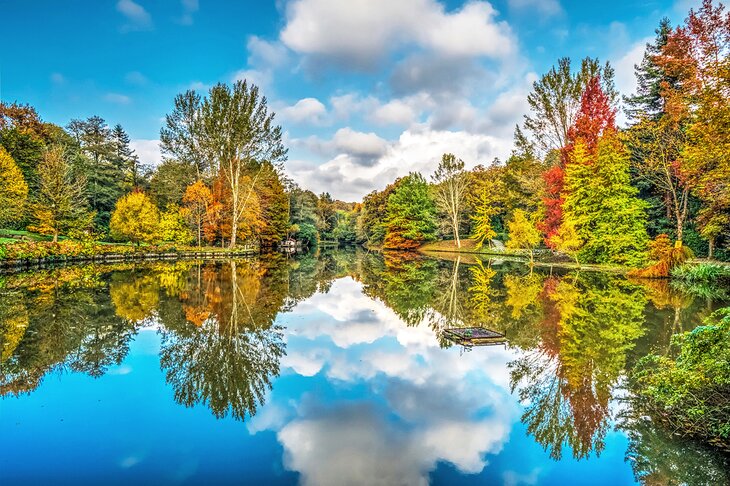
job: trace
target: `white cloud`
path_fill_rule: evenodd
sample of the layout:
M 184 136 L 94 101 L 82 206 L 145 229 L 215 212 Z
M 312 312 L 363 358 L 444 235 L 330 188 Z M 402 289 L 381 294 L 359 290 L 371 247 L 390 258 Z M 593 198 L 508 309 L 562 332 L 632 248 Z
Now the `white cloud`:
M 136 85 L 140 86 L 146 84 L 148 80 L 143 74 L 138 71 L 131 71 L 126 74 L 124 80 L 129 84 Z
M 387 124 L 408 125 L 416 121 L 417 113 L 413 105 L 401 99 L 394 99 L 379 107 L 373 112 L 372 117 L 373 120 L 380 124 Z
M 511 149 L 511 138 L 503 138 L 482 134 L 474 134 L 463 131 L 434 130 L 426 126 L 416 125 L 403 132 L 397 140 L 388 143 L 385 152 L 370 163 L 365 165 L 354 153 L 342 153 L 320 165 L 310 164 L 300 161 L 292 161 L 289 165 L 289 171 L 300 184 L 316 192 L 328 191 L 335 197 L 345 200 L 360 200 L 362 196 L 374 189 L 381 189 L 398 177 L 406 175 L 412 171 L 422 172 L 425 176 L 431 174 L 436 167 L 443 153 L 451 152 L 464 159 L 471 168 L 480 163 L 487 164 L 495 157 L 506 157 Z
M 295 123 L 306 123 L 314 125 L 322 123 L 324 116 L 328 113 L 325 105 L 315 98 L 305 98 L 298 101 L 294 105 L 286 107 L 281 111 L 282 117 L 286 120 Z
M 249 55 L 249 64 L 262 65 L 270 67 L 277 67 L 286 62 L 288 55 L 286 48 L 279 43 L 267 41 L 254 35 L 249 37 L 247 44 L 247 48 Z
M 615 70 L 615 77 L 616 87 L 621 94 L 626 95 L 630 95 L 636 93 L 637 83 L 634 68 L 634 66 L 641 63 L 645 50 L 646 44 L 654 39 L 647 37 L 635 43 L 624 53 L 615 59 L 610 61 Z M 625 123 L 626 119 L 624 113 L 620 111 L 618 114 L 618 120 L 619 124 Z
M 265 91 L 269 87 L 272 80 L 272 74 L 269 70 L 246 69 L 236 71 L 232 77 L 232 81 L 241 81 L 245 80 L 254 84 Z
M 129 96 L 117 93 L 107 93 L 104 97 L 105 100 L 112 103 L 125 105 L 131 103 L 131 99 Z
M 367 133 L 355 131 L 348 127 L 338 129 L 333 138 L 333 142 L 336 150 L 358 157 L 378 157 L 384 155 L 387 151 L 387 141 L 381 138 L 372 132 Z
M 344 2 L 337 0 L 297 0 L 287 5 L 287 22 L 280 36 L 283 43 L 296 52 L 335 62 L 346 67 L 361 69 L 372 69 L 389 54 L 404 46 L 412 46 L 429 50 L 444 56 L 466 57 L 483 56 L 494 58 L 504 58 L 514 52 L 516 43 L 510 28 L 505 22 L 495 20 L 497 13 L 489 3 L 482 1 L 470 1 L 458 11 L 446 12 L 443 5 L 434 0 L 355 0 Z
M 519 415 L 518 402 L 509 396 L 509 377 L 506 363 L 514 358 L 513 351 L 497 348 L 461 355 L 458 349 L 441 349 L 435 332 L 425 323 L 409 327 L 386 305 L 365 295 L 361 284 L 348 277 L 334 281 L 328 293 L 316 294 L 296 306 L 297 319 L 287 322 L 288 348 L 282 366 L 309 376 L 321 372 L 332 386 L 367 386 L 376 398 L 333 400 L 322 405 L 316 395 L 306 393 L 297 401 L 288 399 L 289 413 L 278 403 L 266 403 L 261 412 L 273 406 L 274 426 L 285 453 L 285 468 L 300 472 L 303 484 L 341 484 L 344 477 L 349 484 L 426 484 L 429 474 L 439 462 L 448 462 L 464 473 L 474 474 L 483 471 L 490 455 L 499 453 Z
M 563 12 L 562 8 L 558 0 L 509 0 L 509 5 L 510 9 L 534 15 L 537 11 L 544 17 L 559 15 Z
M 198 0 L 181 0 L 181 4 L 183 12 L 179 22 L 183 25 L 193 25 L 193 14 L 199 10 L 199 4 Z
M 50 75 L 50 79 L 52 83 L 59 85 L 63 84 L 67 81 L 66 80 L 62 73 L 55 72 Z
M 143 30 L 150 30 L 153 26 L 150 14 L 140 5 L 132 0 L 119 0 L 116 5 L 116 9 L 126 18 L 127 22 L 120 27 L 123 32 Z
M 136 153 L 139 158 L 141 163 L 149 165 L 156 166 L 160 164 L 162 160 L 162 158 L 158 140 L 134 139 L 130 141 L 130 146 Z

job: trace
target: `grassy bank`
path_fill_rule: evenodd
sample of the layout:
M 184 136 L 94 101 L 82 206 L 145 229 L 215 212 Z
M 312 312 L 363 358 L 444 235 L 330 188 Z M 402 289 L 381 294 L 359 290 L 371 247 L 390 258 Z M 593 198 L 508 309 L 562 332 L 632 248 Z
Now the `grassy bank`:
M 450 260 L 455 260 L 457 256 L 461 256 L 461 261 L 467 263 L 472 259 L 474 263 L 479 256 L 509 261 L 516 261 L 529 264 L 529 251 L 511 250 L 500 251 L 485 246 L 478 248 L 477 241 L 473 239 L 462 239 L 460 248 L 456 246 L 454 240 L 446 240 L 433 242 L 422 245 L 418 250 L 422 253 L 435 258 Z M 629 269 L 625 267 L 613 265 L 588 264 L 582 263 L 578 264 L 571 260 L 565 259 L 556 259 L 555 255 L 548 250 L 535 250 L 534 266 L 547 268 L 554 267 L 559 268 L 609 272 L 614 273 L 626 273 Z
M 14 238 L 0 241 L 0 268 L 7 268 L 26 267 L 32 265 L 55 263 L 83 261 L 113 261 L 143 259 L 187 257 L 194 257 L 199 258 L 246 255 L 257 253 L 259 248 L 242 246 L 233 250 L 216 247 L 196 247 L 192 246 L 168 244 L 152 245 L 138 245 L 88 241 L 77 241 L 66 239 L 56 243 L 39 239 L 34 239 L 30 235 L 22 241 Z

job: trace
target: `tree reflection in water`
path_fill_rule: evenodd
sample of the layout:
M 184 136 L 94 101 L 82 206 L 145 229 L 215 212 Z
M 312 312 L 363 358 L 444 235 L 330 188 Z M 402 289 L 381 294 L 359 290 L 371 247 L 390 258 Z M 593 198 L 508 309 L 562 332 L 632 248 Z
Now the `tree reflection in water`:
M 262 280 L 267 271 L 255 262 L 231 262 L 220 266 L 209 266 L 201 269 L 199 265 L 194 272 L 200 280 L 185 288 L 181 296 L 187 322 L 184 326 L 169 326 L 163 321 L 163 335 L 160 359 L 168 382 L 172 385 L 176 401 L 189 407 L 201 403 L 207 405 L 216 417 L 221 418 L 231 413 L 234 418 L 241 420 L 256 413 L 257 406 L 264 403 L 265 395 L 272 385 L 272 379 L 279 374 L 280 359 L 285 353 L 282 328 L 273 322 L 285 295 L 268 293 L 262 287 Z
M 176 401 L 188 407 L 203 403 L 216 416 L 242 420 L 257 413 L 280 370 L 280 361 L 286 353 L 283 328 L 276 323 L 277 316 L 318 292 L 327 292 L 335 279 L 349 276 L 361 283 L 364 294 L 385 304 L 408 326 L 429 326 L 442 347 L 451 346 L 441 331 L 453 326 L 483 326 L 506 335 L 517 357 L 509 365 L 511 386 L 526 407 L 522 419 L 529 434 L 558 460 L 567 446 L 577 459 L 602 452 L 611 421 L 611 403 L 627 368 L 648 351 L 668 352 L 671 334 L 689 329 L 721 303 L 693 297 L 662 282 L 631 282 L 621 277 L 595 273 L 552 274 L 509 263 L 484 262 L 469 256 L 456 256 L 449 262 L 412 254 L 341 251 L 307 255 L 293 259 L 278 255 L 221 263 L 188 262 L 74 267 L 6 276 L 0 283 L 0 394 L 28 393 L 40 385 L 44 376 L 54 370 L 78 371 L 97 378 L 125 359 L 131 341 L 142 327 L 155 327 L 161 335 L 160 362 Z M 638 480 L 668 485 L 684 446 L 661 435 L 646 422 L 626 416 L 620 421 L 631 443 L 629 455 Z M 703 477 L 709 482 L 723 477 L 709 469 Z M 691 452 L 698 463 L 708 454 Z

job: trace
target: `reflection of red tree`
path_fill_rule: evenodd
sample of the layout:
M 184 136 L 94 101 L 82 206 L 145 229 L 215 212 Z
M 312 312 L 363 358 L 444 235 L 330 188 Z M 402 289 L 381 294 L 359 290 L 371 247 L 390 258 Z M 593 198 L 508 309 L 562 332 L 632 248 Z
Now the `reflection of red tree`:
M 608 405 L 610 398 L 610 391 L 607 387 L 595 387 L 595 371 L 590 360 L 573 361 L 571 356 L 566 356 L 563 348 L 566 340 L 575 338 L 567 333 L 562 324 L 563 319 L 569 317 L 561 315 L 561 309 L 557 302 L 559 278 L 552 276 L 545 279 L 540 298 L 543 305 L 543 318 L 539 325 L 541 337 L 541 350 L 555 362 L 555 373 L 558 380 L 560 393 L 570 406 L 570 442 L 577 458 L 588 454 L 595 445 L 598 450 L 602 431 L 608 412 Z
M 558 357 L 560 352 L 560 341 L 559 337 L 560 321 L 560 312 L 553 297 L 554 297 L 559 280 L 556 276 L 551 276 L 545 279 L 539 298 L 542 304 L 543 312 L 543 318 L 539 325 L 541 340 L 540 346 L 547 355 L 553 358 Z

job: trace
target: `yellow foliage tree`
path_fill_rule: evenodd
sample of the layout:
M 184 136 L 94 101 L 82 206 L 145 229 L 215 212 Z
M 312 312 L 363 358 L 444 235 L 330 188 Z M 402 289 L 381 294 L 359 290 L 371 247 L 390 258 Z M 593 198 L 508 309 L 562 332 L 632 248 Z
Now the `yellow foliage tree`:
M 564 219 L 557 233 L 550 238 L 550 242 L 553 248 L 560 252 L 570 256 L 575 259 L 576 264 L 579 264 L 578 255 L 579 251 L 583 244 L 583 240 L 579 235 L 573 221 L 569 219 Z
M 38 188 L 36 201 L 32 206 L 33 216 L 36 222 L 29 229 L 44 234 L 53 235 L 53 242 L 57 242 L 60 233 L 73 230 L 84 231 L 91 227 L 94 214 L 88 211 L 84 195 L 86 180 L 83 176 L 74 176 L 63 147 L 59 146 L 54 146 L 46 150 L 38 167 Z
M 527 249 L 530 253 L 530 263 L 534 265 L 534 250 L 542 240 L 539 232 L 536 228 L 534 222 L 530 221 L 525 212 L 520 209 L 516 209 L 511 220 L 507 223 L 509 235 L 509 239 L 505 246 L 511 249 Z
M 175 204 L 167 204 L 166 210 L 161 214 L 158 231 L 158 236 L 161 241 L 177 243 L 186 245 L 191 243 L 194 238 L 186 222 L 188 216 L 188 212 L 187 208 L 181 208 Z
M 11 223 L 17 221 L 22 217 L 24 208 L 28 195 L 28 186 L 21 171 L 13 159 L 4 148 L 0 146 L 0 225 Z
M 197 237 L 198 247 L 201 247 L 202 230 L 203 224 L 210 206 L 213 202 L 212 194 L 209 188 L 200 180 L 188 186 L 183 197 L 183 202 L 188 212 L 188 218 L 197 229 Z
M 133 192 L 122 197 L 118 200 L 110 222 L 111 235 L 116 239 L 130 241 L 138 245 L 142 242 L 151 242 L 156 241 L 160 217 L 159 211 L 149 198 L 142 192 Z

